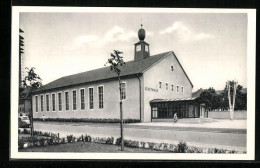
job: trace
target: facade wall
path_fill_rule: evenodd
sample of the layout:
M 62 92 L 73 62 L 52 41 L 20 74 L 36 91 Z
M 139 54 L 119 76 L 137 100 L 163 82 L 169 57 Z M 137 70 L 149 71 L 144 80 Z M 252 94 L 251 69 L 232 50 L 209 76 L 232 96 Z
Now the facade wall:
M 119 102 L 120 98 L 118 82 L 117 79 L 113 81 L 92 83 L 93 84 L 85 84 L 80 86 L 76 86 L 68 88 L 47 92 L 42 93 L 33 95 L 33 108 L 34 118 L 42 118 L 43 114 L 47 118 L 116 118 L 120 119 L 120 111 Z M 130 118 L 133 119 L 140 119 L 139 93 L 139 82 L 137 78 L 129 78 L 127 79 L 122 79 L 123 82 L 126 82 L 126 98 L 123 102 L 124 119 Z M 98 86 L 104 86 L 104 107 L 101 109 L 99 109 L 98 91 Z M 89 102 L 89 87 L 94 87 L 94 109 L 90 109 Z M 85 95 L 84 93 L 85 103 L 85 109 L 81 111 L 80 94 L 80 89 L 85 89 Z M 69 94 L 69 110 L 65 110 L 65 94 L 66 90 Z M 73 110 L 73 95 L 72 93 L 75 89 L 77 94 L 76 98 L 77 106 L 76 110 Z M 62 101 L 62 109 L 63 110 L 59 111 L 58 106 L 58 93 L 61 93 Z M 52 111 L 52 99 L 51 95 L 54 93 L 55 95 L 55 111 Z M 46 95 L 49 94 L 49 111 L 46 111 L 47 107 L 46 106 Z M 42 94 L 44 98 L 43 101 L 43 111 L 41 111 L 41 101 L 40 97 Z M 38 96 L 38 112 L 36 112 L 36 101 L 35 97 Z
M 153 99 L 163 99 L 186 98 L 190 98 L 192 95 L 192 86 L 181 67 L 175 57 L 171 52 L 170 54 L 163 59 L 152 67 L 146 71 L 145 71 L 143 75 L 144 77 L 144 103 L 144 122 L 151 122 L 151 109 L 150 104 L 149 102 Z M 166 90 L 166 83 L 168 83 L 168 90 Z M 174 85 L 174 90 L 172 91 L 171 85 Z M 181 87 L 185 88 L 183 94 L 182 91 Z M 177 86 L 179 86 L 179 92 L 177 92 Z M 161 89 L 159 86 L 159 82 L 161 82 Z M 171 70 L 171 66 L 173 66 L 173 71 Z
M 228 111 L 210 111 L 208 112 L 208 116 L 209 118 L 218 119 L 229 119 L 230 117 L 230 112 Z M 234 111 L 234 118 L 237 119 L 247 119 L 247 111 Z

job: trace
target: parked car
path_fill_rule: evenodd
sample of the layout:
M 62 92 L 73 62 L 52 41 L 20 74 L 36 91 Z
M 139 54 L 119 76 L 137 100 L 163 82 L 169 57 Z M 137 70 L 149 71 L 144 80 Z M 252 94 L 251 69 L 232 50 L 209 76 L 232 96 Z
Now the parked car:
M 30 124 L 30 121 L 28 116 L 22 116 L 18 118 L 18 126 L 21 127 L 25 127 L 29 128 Z

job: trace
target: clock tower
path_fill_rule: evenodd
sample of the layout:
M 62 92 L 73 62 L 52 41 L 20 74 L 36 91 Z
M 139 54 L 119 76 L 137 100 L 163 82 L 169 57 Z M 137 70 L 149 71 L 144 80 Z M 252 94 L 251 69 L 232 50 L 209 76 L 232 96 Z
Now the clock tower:
M 138 36 L 140 41 L 134 44 L 135 46 L 135 54 L 134 61 L 138 61 L 139 60 L 144 59 L 150 56 L 150 53 L 149 44 L 144 41 L 145 37 L 145 31 L 142 27 L 142 23 L 141 25 L 141 29 L 139 29 L 138 34 Z

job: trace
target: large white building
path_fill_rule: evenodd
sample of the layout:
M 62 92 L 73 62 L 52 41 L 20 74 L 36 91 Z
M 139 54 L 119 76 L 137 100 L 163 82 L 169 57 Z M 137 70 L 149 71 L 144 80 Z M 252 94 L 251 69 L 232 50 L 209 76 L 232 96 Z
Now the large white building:
M 60 78 L 45 85 L 33 93 L 33 114 L 34 118 L 40 118 L 44 115 L 47 118 L 81 118 L 120 119 L 119 100 L 121 95 L 123 99 L 123 107 L 124 119 L 135 119 L 144 122 L 149 122 L 157 120 L 172 118 L 174 113 L 177 113 L 179 118 L 196 117 L 204 116 L 203 110 L 200 105 L 196 103 L 192 97 L 192 90 L 193 86 L 185 71 L 176 56 L 172 51 L 150 56 L 150 51 L 149 44 L 144 41 L 145 37 L 145 31 L 142 27 L 138 32 L 138 36 L 140 41 L 134 44 L 135 49 L 134 60 L 127 62 L 121 68 L 122 92 L 120 95 L 117 74 L 108 67 L 93 70 Z

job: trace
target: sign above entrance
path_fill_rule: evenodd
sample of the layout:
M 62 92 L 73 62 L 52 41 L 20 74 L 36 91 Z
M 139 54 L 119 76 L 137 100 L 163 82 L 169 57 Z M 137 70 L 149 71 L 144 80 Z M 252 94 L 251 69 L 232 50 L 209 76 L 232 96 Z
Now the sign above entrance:
M 151 88 L 149 87 L 145 87 L 145 90 L 149 91 L 158 92 L 158 89 Z

